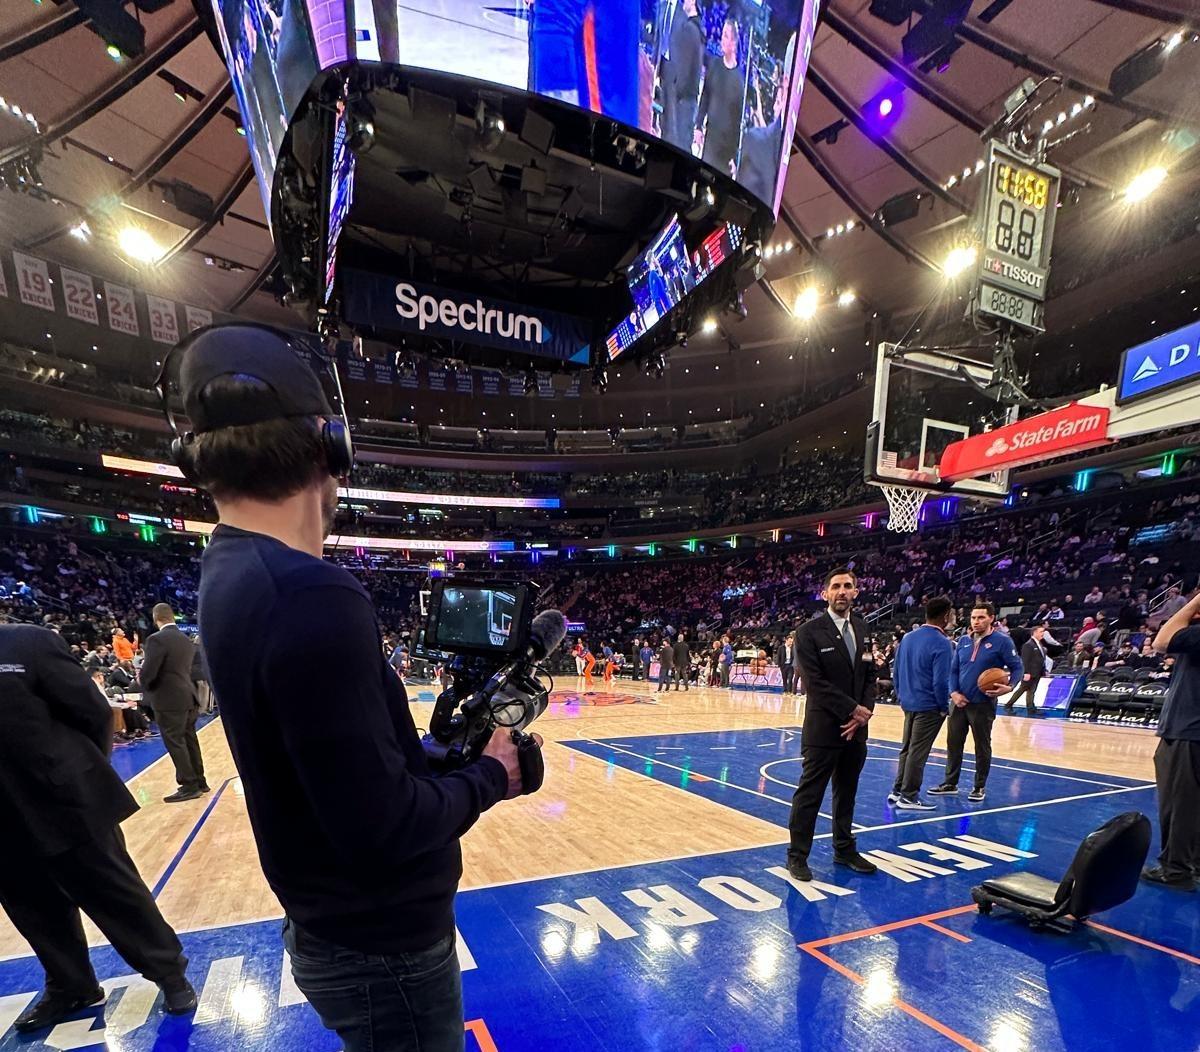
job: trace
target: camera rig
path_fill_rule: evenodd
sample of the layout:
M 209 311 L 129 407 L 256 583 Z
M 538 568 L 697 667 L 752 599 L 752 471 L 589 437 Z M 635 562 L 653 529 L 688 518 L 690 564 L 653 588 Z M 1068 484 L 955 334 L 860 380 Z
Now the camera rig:
M 566 618 L 558 611 L 548 610 L 531 617 L 537 588 L 529 583 L 501 584 L 454 578 L 440 578 L 433 583 L 419 656 L 443 659 L 452 682 L 438 696 L 423 745 L 431 766 L 438 772 L 454 771 L 476 762 L 497 729 L 510 733 L 517 746 L 524 794 L 539 789 L 545 772 L 539 745 L 525 729 L 546 710 L 549 692 L 538 676 L 538 663 L 557 647 L 566 634 Z

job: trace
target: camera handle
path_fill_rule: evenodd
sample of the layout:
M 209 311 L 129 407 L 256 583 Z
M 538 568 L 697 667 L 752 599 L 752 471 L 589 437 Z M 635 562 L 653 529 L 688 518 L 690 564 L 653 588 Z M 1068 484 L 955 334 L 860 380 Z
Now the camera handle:
M 522 785 L 521 795 L 527 795 L 537 791 L 543 784 L 545 769 L 541 747 L 532 735 L 514 729 L 511 733 L 512 740 L 517 747 L 519 765 L 521 773 Z

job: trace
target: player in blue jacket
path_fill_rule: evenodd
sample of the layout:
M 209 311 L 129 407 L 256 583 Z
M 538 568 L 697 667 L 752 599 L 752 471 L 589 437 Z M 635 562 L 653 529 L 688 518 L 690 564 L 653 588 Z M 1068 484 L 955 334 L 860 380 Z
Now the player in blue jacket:
M 947 756 L 944 780 L 941 785 L 929 790 L 930 795 L 951 795 L 957 793 L 967 729 L 971 731 L 975 752 L 975 770 L 974 787 L 968 795 L 969 802 L 982 802 L 986 796 L 986 783 L 991 764 L 991 732 L 997 709 L 997 699 L 1012 690 L 1022 676 L 1022 665 L 1011 638 L 1003 632 L 994 631 L 995 609 L 990 603 L 980 601 L 970 610 L 971 634 L 963 637 L 957 643 L 951 667 L 951 707 L 948 727 Z M 1001 682 L 986 690 L 979 688 L 978 679 L 986 669 L 1005 669 L 1008 673 L 1008 683 Z

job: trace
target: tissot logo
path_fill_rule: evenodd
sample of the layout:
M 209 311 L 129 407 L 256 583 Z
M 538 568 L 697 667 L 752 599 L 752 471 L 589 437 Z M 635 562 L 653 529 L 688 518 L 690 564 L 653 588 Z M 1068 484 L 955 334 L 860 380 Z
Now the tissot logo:
M 994 274 L 1000 275 L 1033 289 L 1042 289 L 1044 285 L 1045 275 L 1036 270 L 1016 265 L 992 256 L 986 256 L 984 263 L 984 269 Z

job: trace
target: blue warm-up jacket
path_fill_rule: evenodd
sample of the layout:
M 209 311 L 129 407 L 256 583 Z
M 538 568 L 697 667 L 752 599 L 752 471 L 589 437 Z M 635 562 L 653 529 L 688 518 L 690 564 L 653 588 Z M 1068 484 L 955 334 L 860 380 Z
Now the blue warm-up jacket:
M 945 714 L 949 710 L 951 669 L 954 653 L 954 646 L 941 630 L 931 625 L 924 625 L 908 633 L 900 640 L 894 661 L 894 673 L 895 687 L 902 709 L 907 712 L 939 711 Z

